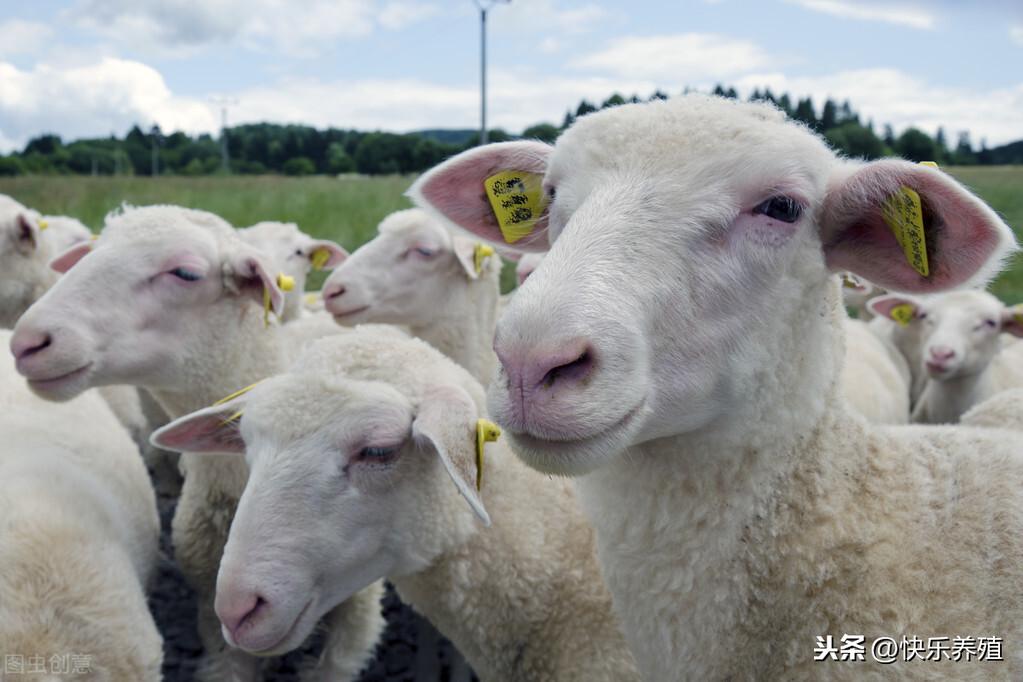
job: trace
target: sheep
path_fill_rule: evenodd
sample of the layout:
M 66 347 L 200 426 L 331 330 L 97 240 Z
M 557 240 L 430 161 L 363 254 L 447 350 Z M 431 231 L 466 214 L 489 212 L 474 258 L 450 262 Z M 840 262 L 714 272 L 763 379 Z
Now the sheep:
M 156 566 L 159 526 L 155 497 L 145 469 L 132 443 L 98 395 L 92 391 L 64 404 L 49 403 L 34 396 L 16 374 L 12 357 L 0 358 L 0 561 L 0 656 L 7 665 L 14 656 L 22 660 L 24 676 L 7 666 L 12 679 L 39 679 L 25 663 L 42 660 L 46 672 L 60 672 L 50 665 L 53 656 L 69 668 L 74 655 L 77 675 L 89 674 L 88 679 L 159 681 L 162 661 L 162 641 L 146 603 L 145 588 Z M 8 343 L 12 332 L 0 330 L 0 341 Z
M 910 389 L 911 375 L 906 361 L 895 347 L 873 333 L 867 324 L 857 319 L 847 319 L 842 320 L 845 337 L 845 355 L 840 378 L 841 393 L 851 409 L 874 424 L 903 424 L 908 422 L 910 417 Z
M 332 269 L 341 263 L 348 255 L 342 247 L 333 241 L 316 239 L 301 231 L 295 223 L 264 221 L 245 228 L 239 228 L 238 233 L 246 241 L 271 257 L 273 269 L 293 278 L 294 287 L 285 293 L 284 309 L 281 315 L 281 322 L 288 322 L 298 318 L 305 308 L 304 298 L 307 277 L 311 270 Z
M 940 170 L 895 159 L 861 162 L 838 159 L 822 139 L 769 105 L 692 95 L 659 102 L 620 106 L 581 118 L 551 146 L 528 142 L 495 143 L 459 154 L 421 176 L 409 190 L 413 201 L 477 237 L 529 251 L 550 249 L 542 265 L 518 291 L 497 325 L 494 343 L 501 367 L 488 392 L 488 408 L 521 458 L 542 471 L 576 476 L 582 505 L 597 533 L 598 557 L 629 646 L 645 679 L 857 679 L 893 676 L 909 679 L 1011 679 L 1022 677 L 1023 455 L 1018 437 L 1008 431 L 950 426 L 874 426 L 850 415 L 839 394 L 843 311 L 836 272 L 848 270 L 889 290 L 923 294 L 984 282 L 1015 247 L 1012 233 L 992 210 Z M 943 663 L 899 660 L 887 666 L 869 658 L 879 637 L 1004 636 L 1006 662 Z M 868 657 L 860 662 L 814 661 L 814 645 L 861 634 Z M 519 197 L 519 212 L 497 214 L 492 207 Z
M 50 215 L 44 215 L 40 222 L 43 232 L 44 239 L 49 239 L 53 254 L 58 254 L 78 243 L 92 239 L 92 231 L 79 220 L 70 216 Z
M 895 326 L 915 328 L 908 333 L 919 338 L 915 354 L 921 364 L 916 371 L 924 377 L 923 386 L 913 408 L 913 421 L 923 423 L 955 423 L 970 407 L 1003 390 L 1023 386 L 1023 345 L 1016 341 L 1004 346 L 1002 333 L 1023 337 L 1023 322 L 1012 308 L 1007 308 L 992 294 L 978 290 L 964 290 L 922 298 L 893 294 L 871 300 L 871 306 L 889 318 L 899 319 Z
M 43 237 L 44 233 L 40 226 L 40 215 L 6 195 L 0 195 L 0 328 L 11 329 L 23 312 L 49 288 L 58 276 L 46 268 L 46 262 L 55 254 L 49 240 Z
M 388 576 L 403 597 L 452 639 L 484 680 L 638 680 L 634 664 L 612 615 L 610 596 L 599 575 L 591 530 L 584 520 L 568 480 L 550 480 L 519 462 L 501 441 L 486 445 L 482 470 L 476 460 L 478 418 L 483 418 L 484 388 L 469 373 L 420 339 L 389 339 L 361 329 L 355 333 L 314 342 L 286 374 L 273 377 L 234 400 L 181 417 L 152 436 L 157 445 L 185 450 L 223 452 L 225 443 L 247 459 L 251 473 L 234 520 L 218 578 L 217 612 L 236 644 L 257 649 L 286 635 L 285 647 L 303 640 L 323 612 L 373 580 Z
M 856 311 L 856 319 L 869 323 L 875 316 L 868 306 L 869 299 L 886 293 L 873 284 L 850 273 L 841 273 L 840 277 L 843 287 L 842 291 L 844 305 Z
M 516 277 L 518 286 L 521 286 L 535 270 L 539 265 L 543 258 L 543 253 L 528 253 L 521 256 L 516 265 Z
M 65 274 L 19 321 L 10 344 L 19 370 L 34 391 L 49 399 L 64 400 L 92 386 L 125 382 L 148 389 L 170 416 L 180 416 L 285 368 L 287 350 L 298 349 L 293 332 L 283 332 L 302 321 L 279 327 L 270 316 L 283 310 L 284 298 L 262 252 L 243 241 L 229 224 L 211 213 L 171 206 L 125 207 L 107 216 L 105 227 L 91 250 L 87 246 L 67 252 L 52 263 Z M 185 480 L 171 528 L 176 558 L 186 578 L 198 592 L 200 634 L 207 653 L 203 674 L 212 679 L 250 679 L 258 674 L 261 660 L 225 646 L 213 608 L 216 572 L 235 507 L 248 475 L 244 463 L 185 454 L 180 461 Z M 330 679 L 346 679 L 356 674 L 372 651 L 383 625 L 379 604 L 382 588 L 375 584 L 328 615 L 329 636 L 321 664 L 309 674 Z
M 1023 429 L 1023 387 L 1002 391 L 974 406 L 962 416 L 959 424 L 992 428 L 1008 428 L 1018 430 Z
M 501 261 L 492 248 L 481 250 L 479 241 L 453 234 L 421 209 L 407 209 L 390 214 L 378 226 L 378 236 L 358 249 L 332 273 L 322 288 L 326 308 L 341 325 L 371 322 L 406 325 L 412 335 L 425 340 L 467 369 L 482 383 L 487 384 L 492 377 L 496 363 L 491 346 L 497 310 Z

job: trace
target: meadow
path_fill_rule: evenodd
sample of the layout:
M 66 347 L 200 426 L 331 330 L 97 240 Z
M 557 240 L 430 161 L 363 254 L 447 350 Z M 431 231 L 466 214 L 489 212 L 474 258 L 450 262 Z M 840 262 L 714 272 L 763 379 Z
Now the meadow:
M 320 176 L 297 178 L 267 175 L 255 176 L 162 177 L 158 178 L 123 176 L 25 176 L 0 179 L 0 191 L 46 214 L 74 215 L 96 231 L 101 225 L 105 214 L 125 201 L 132 204 L 170 203 L 209 210 L 240 227 L 264 220 L 296 221 L 305 232 L 337 241 L 350 251 L 372 238 L 381 219 L 391 212 L 411 205 L 403 195 L 414 178 L 410 176 L 346 176 L 334 177 Z M 967 185 L 999 212 L 1023 242 L 1023 166 L 962 166 L 943 169 Z M 1023 257 L 1017 257 L 992 285 L 992 291 L 1008 303 L 1023 302 Z M 514 284 L 513 268 L 505 267 L 502 289 L 507 290 Z M 313 273 L 308 286 L 319 289 L 323 276 Z

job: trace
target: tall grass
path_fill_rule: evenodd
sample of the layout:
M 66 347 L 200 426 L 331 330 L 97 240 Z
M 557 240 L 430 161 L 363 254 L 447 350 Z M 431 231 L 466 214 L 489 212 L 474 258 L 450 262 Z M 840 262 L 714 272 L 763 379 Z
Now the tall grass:
M 337 241 L 351 251 L 372 237 L 380 220 L 393 211 L 411 206 L 403 194 L 412 182 L 412 177 L 393 176 L 370 178 L 356 176 L 291 178 L 278 176 L 184 177 L 147 178 L 141 177 L 30 176 L 0 179 L 0 193 L 8 194 L 43 213 L 73 215 L 94 229 L 101 227 L 104 215 L 124 202 L 135 204 L 170 203 L 213 211 L 239 227 L 264 220 L 295 221 L 307 233 Z M 954 167 L 945 169 L 975 191 L 1000 213 L 1023 241 L 1023 166 Z M 1010 304 L 1023 301 L 1023 258 L 1016 258 L 991 286 L 994 293 Z M 514 281 L 512 268 L 506 266 L 502 286 L 506 291 Z M 323 276 L 310 277 L 310 288 L 319 288 Z

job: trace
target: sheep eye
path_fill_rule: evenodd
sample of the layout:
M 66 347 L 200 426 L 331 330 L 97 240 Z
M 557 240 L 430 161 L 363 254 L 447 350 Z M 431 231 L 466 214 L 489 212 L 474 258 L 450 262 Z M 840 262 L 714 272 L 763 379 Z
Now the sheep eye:
M 367 446 L 360 451 L 359 456 L 361 459 L 380 462 L 390 459 L 398 450 L 398 446 L 382 447 Z
M 556 195 L 556 188 L 552 186 L 551 186 L 547 188 L 547 194 L 550 200 L 552 201 L 555 199 Z
M 984 324 L 989 327 L 992 328 L 996 328 L 998 325 L 996 321 L 992 319 L 986 319 Z
M 202 277 L 198 274 L 190 271 L 182 267 L 178 267 L 170 271 L 170 274 L 184 281 L 192 282 L 200 280 Z
M 431 257 L 436 253 L 432 250 L 427 248 L 418 247 L 413 250 L 424 257 Z
M 786 223 L 792 223 L 800 218 L 802 211 L 802 206 L 793 199 L 785 196 L 777 196 L 769 199 L 756 206 L 752 211 L 754 215 L 761 214 L 773 219 L 779 220 Z
M 302 250 L 300 249 L 296 249 L 296 250 L 294 253 L 295 256 L 302 256 L 304 255 Z

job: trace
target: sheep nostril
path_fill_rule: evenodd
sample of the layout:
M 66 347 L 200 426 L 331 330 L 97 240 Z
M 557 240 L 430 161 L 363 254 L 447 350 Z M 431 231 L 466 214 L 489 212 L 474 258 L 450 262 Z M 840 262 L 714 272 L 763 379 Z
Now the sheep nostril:
M 558 380 L 581 380 L 591 372 L 593 365 L 593 357 L 590 350 L 586 349 L 574 360 L 568 363 L 552 368 L 545 374 L 541 382 L 544 387 L 551 388 Z

